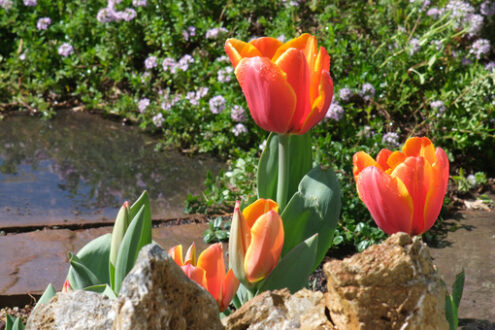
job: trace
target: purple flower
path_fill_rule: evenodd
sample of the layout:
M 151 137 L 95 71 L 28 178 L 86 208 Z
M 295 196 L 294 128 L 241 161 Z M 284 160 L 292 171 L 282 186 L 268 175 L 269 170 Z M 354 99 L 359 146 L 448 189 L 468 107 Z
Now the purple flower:
M 145 68 L 149 70 L 156 67 L 157 65 L 157 57 L 155 56 L 150 56 L 145 60 L 144 65 L 145 63 Z
M 389 132 L 385 134 L 384 134 L 382 138 L 382 144 L 395 148 L 399 147 L 399 141 L 398 143 L 399 138 L 398 134 L 394 132 Z
M 244 109 L 240 106 L 235 104 L 231 111 L 231 117 L 233 121 L 238 122 L 242 122 L 246 120 L 246 113 Z
M 138 108 L 140 113 L 144 113 L 146 109 L 150 104 L 150 100 L 148 98 L 144 98 L 140 100 L 139 100 L 138 104 Z
M 419 51 L 420 47 L 420 43 L 419 39 L 415 38 L 412 38 L 409 42 L 409 48 L 410 46 L 409 53 L 410 55 L 414 55 L 415 53 Z
M 215 27 L 217 28 L 213 28 L 207 31 L 205 35 L 206 39 L 216 39 L 220 37 L 222 35 L 228 32 L 227 29 L 226 29 L 222 27 Z
M 147 4 L 147 0 L 133 0 L 132 3 L 134 7 L 145 7 Z
M 218 114 L 222 112 L 225 108 L 225 100 L 223 96 L 219 95 L 217 95 L 209 100 L 209 105 L 210 111 L 214 114 Z
M 177 68 L 183 70 L 181 71 L 186 71 L 188 70 L 189 64 L 194 63 L 194 59 L 191 55 L 187 54 L 186 54 L 179 60 L 177 64 Z
M 162 113 L 158 113 L 158 114 L 152 117 L 152 120 L 155 126 L 159 128 L 161 127 L 165 119 L 163 117 Z
M 73 52 L 73 48 L 71 45 L 67 43 L 64 43 L 58 47 L 58 54 L 62 56 L 66 57 L 72 54 Z
M 363 128 L 362 135 L 367 138 L 370 138 L 375 135 L 375 131 L 371 129 L 371 127 L 367 125 L 366 124 Z
M 375 94 L 375 88 L 369 83 L 365 83 L 362 87 L 362 94 L 363 98 L 365 101 L 369 101 Z
M 485 70 L 492 72 L 495 72 L 495 61 L 490 61 L 492 62 L 489 62 L 484 66 Z
M 36 6 L 37 4 L 37 0 L 24 0 L 23 2 L 25 6 Z
M 174 104 L 168 100 L 164 101 L 163 101 L 160 106 L 164 111 L 166 111 L 170 110 L 173 106 Z
M 225 83 L 230 82 L 232 78 L 233 68 L 230 66 L 227 67 L 219 70 L 217 74 L 218 81 L 221 83 Z
M 26 59 L 26 53 L 22 53 L 19 57 L 20 60 L 23 61 Z
M 165 72 L 169 70 L 169 68 L 172 73 L 175 73 L 176 69 L 175 70 L 176 64 L 175 59 L 168 57 L 162 61 L 162 65 L 163 69 Z
M 432 45 L 435 45 L 436 50 L 441 50 L 443 46 L 442 42 L 439 40 L 435 40 L 431 42 L 434 44 Z
M 353 94 L 352 90 L 349 88 L 345 87 L 339 90 L 339 98 L 343 101 L 349 101 Z
M 468 3 L 458 0 L 452 0 L 445 6 L 445 10 L 450 13 L 451 16 L 454 20 L 454 27 L 458 28 L 462 27 L 465 23 L 465 19 L 474 13 L 474 7 Z
M 228 57 L 229 56 L 223 55 L 219 57 L 215 60 L 218 62 L 228 62 L 230 61 Z
M 37 23 L 37 29 L 40 30 L 46 30 L 51 23 L 51 19 L 48 17 L 42 17 L 44 18 L 40 18 Z
M 495 2 L 487 0 L 481 4 L 480 9 L 481 14 L 488 17 L 491 16 L 495 15 Z
M 3 9 L 8 10 L 12 7 L 13 3 L 11 0 L 0 0 L 0 7 L 5 8 Z
M 440 116 L 445 112 L 446 108 L 445 104 L 442 101 L 438 100 L 430 103 L 431 110 L 432 109 L 438 111 L 437 116 Z
M 278 36 L 277 39 L 282 42 L 285 43 L 287 39 L 285 35 L 282 34 Z
M 197 90 L 196 95 L 197 93 L 197 97 L 201 98 L 205 97 L 208 93 L 209 89 L 208 87 L 201 87 Z
M 470 51 L 471 54 L 474 54 L 477 59 L 479 59 L 484 55 L 489 53 L 490 51 L 490 44 L 488 40 L 486 39 L 477 39 L 472 45 Z
M 117 14 L 113 8 L 107 7 L 99 10 L 97 14 L 97 18 L 98 22 L 102 23 L 106 23 L 111 22 L 118 20 Z
M 188 41 L 190 37 L 192 37 L 196 35 L 196 28 L 194 26 L 190 26 L 185 30 L 184 30 L 182 34 L 183 34 L 185 40 Z
M 443 13 L 443 10 L 433 7 L 427 11 L 426 15 L 431 17 L 435 19 L 439 18 Z
M 482 16 L 478 14 L 473 14 L 468 17 L 465 23 L 469 26 L 468 31 L 469 36 L 474 36 L 478 35 L 481 31 L 483 27 L 484 20 L 483 16 Z
M 129 21 L 133 20 L 136 16 L 137 15 L 135 10 L 131 8 L 127 8 L 122 12 L 118 12 L 120 18 L 128 22 Z
M 247 128 L 243 124 L 239 123 L 232 129 L 232 133 L 236 136 L 238 136 L 242 134 L 244 134 L 248 132 Z
M 332 102 L 330 106 L 325 115 L 325 118 L 330 119 L 332 119 L 336 121 L 340 121 L 343 118 L 344 114 L 344 110 L 342 106 L 341 106 L 336 102 Z

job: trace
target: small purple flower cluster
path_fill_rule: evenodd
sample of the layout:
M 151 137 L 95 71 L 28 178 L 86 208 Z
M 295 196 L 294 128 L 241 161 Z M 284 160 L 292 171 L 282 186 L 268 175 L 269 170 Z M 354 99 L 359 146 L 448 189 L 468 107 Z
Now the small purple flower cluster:
M 142 98 L 144 99 L 140 99 L 138 103 L 138 109 L 140 113 L 144 113 L 147 108 L 150 104 L 150 100 L 147 98 Z
M 243 122 L 247 119 L 245 109 L 238 105 L 234 105 L 231 111 L 231 117 L 233 121 L 238 122 Z
M 25 6 L 36 6 L 37 4 L 37 0 L 24 0 L 23 2 Z
M 484 55 L 488 54 L 490 51 L 490 44 L 489 40 L 485 39 L 477 39 L 472 45 L 470 52 L 472 54 L 478 59 L 479 59 Z
M 226 102 L 224 97 L 220 95 L 216 95 L 218 96 L 215 96 L 209 100 L 209 105 L 210 111 L 214 114 L 218 114 L 222 112 L 225 108 L 225 104 Z
M 208 94 L 209 89 L 206 87 L 200 87 L 197 91 L 193 92 L 188 92 L 185 97 L 185 99 L 189 101 L 192 105 L 197 106 L 199 105 L 199 101 Z
M 384 134 L 382 138 L 382 144 L 395 148 L 399 147 L 399 137 L 397 133 L 393 132 L 389 132 L 385 134 Z
M 489 62 L 484 66 L 485 70 L 489 71 L 490 72 L 495 72 L 495 61 L 491 61 Z
M 437 117 L 439 117 L 446 111 L 446 107 L 444 103 L 440 100 L 437 100 L 430 103 L 431 110 L 432 109 L 437 111 Z
M 46 30 L 51 23 L 51 19 L 48 17 L 42 17 L 44 18 L 40 18 L 37 22 L 37 29 L 40 30 Z
M 495 2 L 488 0 L 484 2 L 483 2 L 480 7 L 480 13 L 483 15 L 488 17 L 491 16 L 495 15 Z
M 133 0 L 132 3 L 134 7 L 143 7 L 147 6 L 147 0 Z
M 107 7 L 100 9 L 97 14 L 97 18 L 98 22 L 102 23 L 119 22 L 123 20 L 126 21 L 132 21 L 137 15 L 135 10 L 131 8 L 126 8 L 122 11 L 115 10 L 115 5 L 120 3 L 122 0 L 108 0 Z M 144 1 L 144 2 L 146 6 L 146 1 Z
M 344 114 L 344 110 L 342 106 L 335 101 L 333 101 L 330 106 L 325 115 L 325 118 L 330 119 L 332 119 L 336 121 L 340 121 L 343 118 Z
M 62 56 L 66 57 L 70 55 L 74 52 L 73 47 L 68 43 L 64 43 L 58 47 L 58 54 Z
M 11 0 L 0 0 L 0 7 L 1 7 L 6 10 L 10 9 L 12 7 L 13 3 Z
M 148 56 L 150 57 L 146 58 L 144 64 L 145 64 L 145 68 L 148 70 L 155 68 L 157 65 L 157 57 L 155 56 Z
M 247 128 L 242 123 L 238 123 L 232 130 L 232 133 L 236 136 L 240 136 L 238 135 L 244 134 L 248 132 Z
M 186 53 L 177 63 L 173 58 L 169 57 L 165 58 L 162 62 L 162 67 L 165 72 L 169 71 L 169 69 L 171 73 L 175 74 L 178 70 L 187 71 L 189 67 L 189 65 L 195 62 L 194 58 L 190 55 Z
M 217 74 L 218 81 L 221 83 L 225 83 L 230 82 L 232 78 L 233 68 L 230 66 L 224 68 L 219 70 Z
M 193 26 L 188 26 L 187 29 L 182 32 L 183 36 L 186 41 L 189 41 L 190 37 L 192 37 L 196 35 L 196 28 Z
M 362 87 L 362 96 L 365 101 L 369 101 L 374 97 L 375 93 L 375 89 L 373 85 L 369 83 L 365 83 Z
M 152 117 L 152 120 L 155 126 L 158 128 L 162 127 L 162 125 L 165 120 L 162 113 L 158 113 L 158 114 Z
M 353 95 L 353 91 L 349 88 L 345 87 L 339 90 L 339 97 L 342 101 L 346 102 L 350 100 Z
M 206 39 L 217 39 L 221 36 L 227 33 L 229 31 L 225 28 L 221 27 L 217 27 L 208 30 L 205 35 Z
M 215 60 L 218 62 L 230 62 L 229 58 L 227 57 L 229 56 L 223 55 L 219 57 Z
M 421 45 L 419 39 L 416 38 L 412 38 L 409 42 L 409 55 L 413 55 L 419 51 Z

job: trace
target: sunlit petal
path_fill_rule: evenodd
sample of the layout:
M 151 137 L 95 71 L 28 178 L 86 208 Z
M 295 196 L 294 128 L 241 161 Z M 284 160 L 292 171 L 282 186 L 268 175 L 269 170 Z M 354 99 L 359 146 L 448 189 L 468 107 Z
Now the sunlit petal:
M 220 242 L 215 244 L 211 245 L 201 253 L 198 259 L 197 267 L 204 269 L 206 273 L 207 287 L 208 290 L 216 301 L 221 295 L 222 287 L 225 274 L 225 268 L 222 245 Z
M 251 41 L 249 43 L 257 48 L 261 54 L 261 56 L 266 57 L 270 59 L 272 58 L 277 50 L 283 43 L 277 39 L 270 37 L 261 37 L 263 38 L 258 38 Z

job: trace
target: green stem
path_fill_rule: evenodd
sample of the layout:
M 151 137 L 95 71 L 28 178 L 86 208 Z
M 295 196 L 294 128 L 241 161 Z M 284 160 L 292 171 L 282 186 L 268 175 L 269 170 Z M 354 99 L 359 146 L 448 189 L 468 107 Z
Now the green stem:
M 279 212 L 281 213 L 284 209 L 286 205 L 287 201 L 289 178 L 289 135 L 279 134 L 279 140 L 278 151 L 279 155 L 278 164 L 278 170 L 277 193 L 277 202 L 279 206 Z

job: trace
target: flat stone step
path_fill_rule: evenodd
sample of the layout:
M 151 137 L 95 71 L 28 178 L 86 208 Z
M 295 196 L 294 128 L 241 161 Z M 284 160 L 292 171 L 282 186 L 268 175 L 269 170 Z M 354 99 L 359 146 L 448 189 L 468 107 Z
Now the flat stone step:
M 58 290 L 62 289 L 69 267 L 67 252 L 76 252 L 92 239 L 112 231 L 112 226 L 107 227 L 95 228 L 82 230 L 52 229 L 16 234 L 10 234 L 0 237 L 0 259 L 2 266 L 0 270 L 0 307 L 18 305 L 31 295 L 36 297 L 44 291 L 49 282 Z M 208 246 L 203 242 L 202 235 L 209 225 L 205 223 L 180 225 L 153 228 L 153 240 L 166 249 L 181 243 L 187 248 L 194 240 L 199 252 Z

